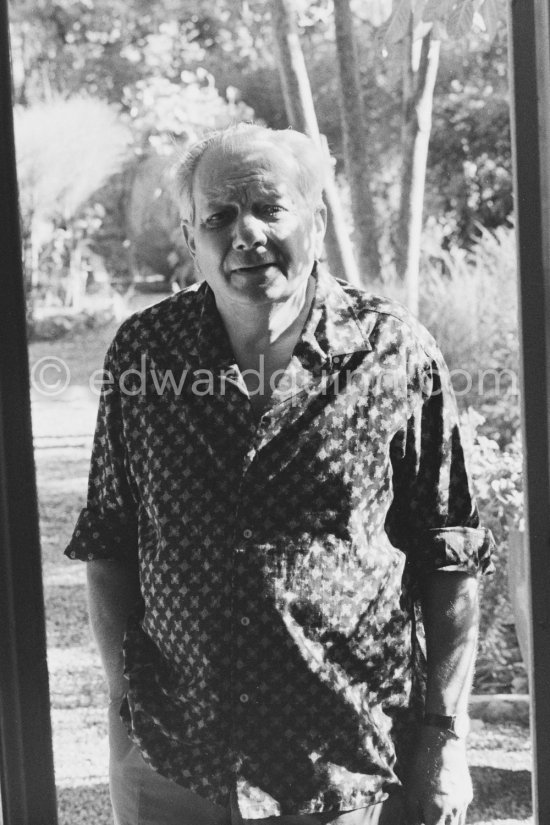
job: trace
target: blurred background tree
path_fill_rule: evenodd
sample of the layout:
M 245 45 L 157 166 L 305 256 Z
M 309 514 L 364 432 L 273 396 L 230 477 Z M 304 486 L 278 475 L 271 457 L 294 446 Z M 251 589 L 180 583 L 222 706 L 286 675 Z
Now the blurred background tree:
M 363 282 L 390 281 L 394 275 L 409 283 L 408 304 L 418 308 L 418 278 L 423 212 L 437 214 L 441 235 L 447 244 L 470 245 L 477 235 L 476 223 L 492 228 L 508 222 L 511 209 L 508 113 L 506 95 L 506 38 L 502 0 L 406 0 L 357 2 L 340 0 L 292 0 L 294 10 L 320 131 L 325 136 L 336 159 L 336 172 L 350 230 L 356 223 L 353 241 Z M 12 38 L 17 101 L 24 108 L 84 94 L 114 105 L 132 132 L 134 160 L 150 154 L 170 154 L 172 134 L 180 146 L 220 119 L 212 120 L 212 106 L 226 103 L 227 122 L 254 116 L 275 127 L 287 126 L 288 118 L 277 66 L 269 4 L 255 0 L 204 0 L 200 3 L 169 0 L 119 2 L 44 0 L 12 4 Z M 427 148 L 431 130 L 431 158 L 427 170 Z
M 29 306 L 42 294 L 55 291 L 64 294 L 64 302 L 79 305 L 82 291 L 82 251 L 102 222 L 104 211 L 100 203 L 92 203 L 90 199 L 118 171 L 128 154 L 131 135 L 114 108 L 104 100 L 85 97 L 81 94 L 67 99 L 52 97 L 48 103 L 40 102 L 28 107 L 17 107 L 15 115 L 20 199 Z
M 363 285 L 404 299 L 443 343 L 450 366 L 474 377 L 459 399 L 472 438 L 484 514 L 497 535 L 503 571 L 509 530 L 521 523 L 521 482 L 517 393 L 505 377 L 517 370 L 517 343 L 505 12 L 503 0 L 284 0 L 293 15 L 293 39 L 302 56 L 318 131 L 326 138 L 335 162 L 335 203 Z M 254 0 L 20 0 L 10 6 L 20 188 L 29 306 L 35 314 L 49 304 L 78 309 L 92 285 L 102 279 L 115 290 L 178 288 L 193 279 L 192 267 L 181 240 L 171 176 L 174 162 L 186 145 L 209 129 L 253 118 L 275 128 L 287 128 L 291 116 L 283 90 L 272 16 L 273 3 Z M 509 691 L 521 668 L 513 634 L 513 621 L 502 572 L 487 589 L 479 680 Z M 479 377 L 489 366 L 502 381 L 497 390 L 480 389 Z

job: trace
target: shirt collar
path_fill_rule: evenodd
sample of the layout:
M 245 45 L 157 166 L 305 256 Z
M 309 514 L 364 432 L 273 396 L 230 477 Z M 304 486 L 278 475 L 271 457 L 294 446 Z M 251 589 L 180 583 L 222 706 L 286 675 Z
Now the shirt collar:
M 201 286 L 203 296 L 196 339 L 196 351 L 200 365 L 213 367 L 221 369 L 225 369 L 231 366 L 235 360 L 230 340 L 216 305 L 213 291 L 207 283 L 203 282 Z
M 294 354 L 306 369 L 313 371 L 317 368 L 331 366 L 334 359 L 360 351 L 369 352 L 372 348 L 369 338 L 371 323 L 361 323 L 354 308 L 354 297 L 346 291 L 345 284 L 332 277 L 324 267 L 317 265 L 313 274 L 317 282 L 312 305 L 299 341 L 295 347 Z M 209 366 L 224 369 L 235 363 L 230 341 L 216 306 L 214 295 L 210 287 L 204 281 L 198 288 L 201 298 L 193 344 L 193 349 L 201 366 Z
M 323 366 L 331 365 L 335 358 L 340 358 L 358 351 L 369 352 L 372 348 L 369 338 L 369 326 L 365 327 L 361 324 L 355 311 L 353 297 L 347 293 L 343 284 L 332 277 L 324 267 L 318 265 L 314 273 L 316 280 L 316 289 L 310 313 L 306 321 L 303 332 L 294 352 L 304 366 L 314 369 L 316 365 Z

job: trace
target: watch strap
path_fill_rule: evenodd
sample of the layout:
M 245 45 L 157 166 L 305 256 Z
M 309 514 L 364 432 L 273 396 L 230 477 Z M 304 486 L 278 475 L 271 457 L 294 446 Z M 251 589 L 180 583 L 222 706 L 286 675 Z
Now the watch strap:
M 446 715 L 431 713 L 425 713 L 423 720 L 425 726 L 435 727 L 457 739 L 466 736 L 468 731 L 468 722 L 466 718 L 458 717 L 455 715 Z

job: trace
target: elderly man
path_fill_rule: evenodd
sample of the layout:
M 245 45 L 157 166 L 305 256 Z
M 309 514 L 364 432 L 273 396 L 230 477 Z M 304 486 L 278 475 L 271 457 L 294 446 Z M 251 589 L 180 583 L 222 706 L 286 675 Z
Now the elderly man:
M 299 133 L 245 125 L 211 135 L 192 148 L 179 169 L 184 234 L 201 282 L 125 321 L 108 351 L 90 475 L 89 498 L 66 553 L 88 561 L 90 614 L 107 675 L 111 699 L 111 795 L 117 825 L 211 825 L 250 822 L 424 825 L 462 824 L 472 791 L 466 761 L 467 704 L 476 648 L 478 576 L 490 568 L 491 536 L 480 528 L 464 460 L 448 372 L 432 339 L 401 307 L 332 278 L 319 263 L 324 236 L 323 161 L 313 143 Z

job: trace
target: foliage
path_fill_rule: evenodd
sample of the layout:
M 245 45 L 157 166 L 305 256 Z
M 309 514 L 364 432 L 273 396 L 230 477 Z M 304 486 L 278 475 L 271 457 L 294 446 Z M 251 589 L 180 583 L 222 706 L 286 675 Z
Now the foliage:
M 52 291 L 68 295 L 71 289 L 67 281 L 70 274 L 74 274 L 73 295 L 79 276 L 72 260 L 76 252 L 80 255 L 84 252 L 89 238 L 100 226 L 105 213 L 102 205 L 90 199 L 111 176 L 120 171 L 131 153 L 129 132 L 115 108 L 103 101 L 81 96 L 67 100 L 59 99 L 25 108 L 17 107 L 15 113 L 15 127 L 19 189 L 27 279 L 34 301 L 38 296 L 36 290 L 55 287 Z
M 515 232 L 502 226 L 492 232 L 477 226 L 478 237 L 469 250 L 453 246 L 445 248 L 443 228 L 437 221 L 430 221 L 424 234 L 421 285 L 420 317 L 440 345 L 449 368 L 461 415 L 461 429 L 478 504 L 481 524 L 492 531 L 496 542 L 495 562 L 496 572 L 485 580 L 483 590 L 480 645 L 475 686 L 479 692 L 509 692 L 516 684 L 525 687 L 525 675 L 514 629 L 514 619 L 508 587 L 509 530 L 521 528 L 523 516 L 523 479 L 519 400 L 519 349 L 517 311 Z M 396 283 L 387 286 L 386 292 L 400 299 L 402 286 Z
M 519 528 L 523 521 L 523 485 L 522 448 L 520 435 L 517 431 L 509 444 L 502 449 L 495 439 L 482 435 L 481 428 L 486 421 L 471 409 L 462 416 L 463 431 L 469 430 L 474 439 L 469 463 L 475 485 L 482 524 L 493 532 L 496 544 L 494 557 L 496 572 L 485 580 L 481 605 L 480 643 L 476 679 L 477 691 L 506 692 L 513 688 L 515 678 L 522 674 L 521 656 L 514 633 L 514 617 L 510 601 L 508 572 L 509 538 L 510 530 Z
M 113 174 L 119 170 L 129 154 L 129 135 L 116 110 L 101 100 L 80 96 L 68 100 L 58 99 L 26 108 L 18 107 L 15 112 L 18 176 L 22 211 L 27 220 L 37 219 L 47 221 L 71 219 L 92 194 Z
M 430 149 L 430 164 L 428 172 L 426 214 L 437 214 L 445 230 L 445 245 L 469 246 L 478 234 L 477 223 L 491 229 L 501 225 L 509 225 L 513 206 L 509 111 L 509 94 L 506 80 L 507 64 L 506 42 L 498 36 L 490 45 L 481 49 L 472 47 L 465 53 L 455 47 L 446 47 L 434 108 L 434 119 Z
M 518 399 L 519 387 L 519 349 L 517 311 L 515 232 L 502 226 L 491 232 L 478 225 L 478 236 L 469 249 L 446 245 L 445 227 L 432 218 L 424 231 L 422 250 L 420 319 L 437 340 L 450 370 L 459 406 L 463 409 L 473 405 L 488 419 L 483 431 L 506 445 L 519 427 Z M 389 281 L 385 286 L 385 292 L 398 300 L 402 300 L 401 284 Z M 514 411 L 505 415 L 503 407 Z
M 175 142 L 183 144 L 197 139 L 209 129 L 218 129 L 239 121 L 253 119 L 254 111 L 240 100 L 237 89 L 228 87 L 224 98 L 217 90 L 213 76 L 203 68 L 193 72 L 189 71 L 182 72 L 180 82 L 176 84 L 162 77 L 153 76 L 139 81 L 124 90 L 123 101 L 130 115 L 132 128 L 144 151 L 153 149 L 156 154 L 173 154 Z
M 139 80 L 157 75 L 176 83 L 183 71 L 208 62 L 211 51 L 243 62 L 253 63 L 258 53 L 256 43 L 262 46 L 261 35 L 255 33 L 265 18 L 264 4 L 256 1 L 243 4 L 235 0 L 202 0 L 198 4 L 192 0 L 127 0 L 95 0 L 91 2 L 84 0 L 42 0 L 38 3 L 22 0 L 10 8 L 17 101 L 24 104 L 46 99 L 53 94 L 72 96 L 85 87 L 90 94 L 102 97 L 111 102 L 120 102 L 125 87 Z
M 124 50 L 126 44 L 139 42 L 146 34 L 149 21 L 146 14 L 140 23 L 135 4 L 124 4 L 118 0 L 96 0 L 92 3 L 81 0 L 73 3 L 66 0 L 34 2 L 30 0 L 10 4 L 11 28 L 16 100 L 25 105 L 57 95 L 69 97 L 86 88 L 89 94 L 115 102 L 120 101 L 120 92 L 124 85 L 131 81 L 140 68 Z
M 268 4 L 257 0 L 235 0 L 163 0 L 95 1 L 42 0 L 38 4 L 23 0 L 11 8 L 12 36 L 16 98 L 26 105 L 58 95 L 70 97 L 86 89 L 87 93 L 117 103 L 130 115 L 139 147 L 151 149 L 149 139 L 156 143 L 155 151 L 169 145 L 166 129 L 179 135 L 187 128 L 177 113 L 190 101 L 193 121 L 200 120 L 200 107 L 192 95 L 200 89 L 207 119 L 218 88 L 221 99 L 238 104 L 241 99 L 264 121 L 281 129 L 287 124 L 275 61 Z M 444 43 L 435 103 L 431 169 L 427 182 L 427 213 L 442 215 L 448 242 L 469 243 L 476 220 L 492 228 L 508 220 L 510 207 L 509 148 L 504 81 L 496 88 L 496 67 L 500 72 L 506 63 L 502 25 L 481 22 L 491 9 L 502 19 L 503 0 L 420 2 L 403 0 L 395 4 L 395 14 L 413 6 L 417 20 L 421 14 L 426 22 L 415 31 L 419 35 L 437 21 L 439 35 L 445 37 L 445 27 L 458 8 L 464 6 L 463 22 L 474 8 L 471 32 L 456 41 L 457 27 Z M 398 204 L 403 43 L 384 40 L 392 14 L 391 0 L 352 4 L 356 21 L 363 95 L 370 125 L 365 147 L 382 237 L 381 250 L 390 248 L 389 240 Z M 342 172 L 343 151 L 336 95 L 335 53 L 332 5 L 328 0 L 301 0 L 297 3 L 301 40 L 312 84 L 318 120 Z
M 499 0 L 399 0 L 392 5 L 393 11 L 384 27 L 384 38 L 386 43 L 391 44 L 397 43 L 406 37 L 409 31 L 411 14 L 415 31 L 415 37 L 422 37 L 428 27 L 433 27 L 433 37 L 440 40 L 464 38 L 474 30 L 483 33 L 490 38 L 494 37 L 499 27 L 499 23 L 505 16 L 504 4 Z
M 508 691 L 523 671 L 513 627 L 514 621 L 508 590 L 508 539 L 510 530 L 521 526 L 523 514 L 522 473 L 522 451 L 519 427 L 519 379 L 515 249 L 515 233 L 502 227 L 493 233 L 479 227 L 479 236 L 471 252 L 454 248 L 447 251 L 439 247 L 434 237 L 425 246 L 425 255 L 432 264 L 424 267 L 421 312 L 423 320 L 441 345 L 450 369 L 458 402 L 462 410 L 462 429 L 469 444 L 468 457 L 478 501 L 481 523 L 492 531 L 496 542 L 496 573 L 485 580 L 482 604 L 481 637 L 476 682 L 477 690 Z
M 455 391 L 461 407 L 475 406 L 487 420 L 482 429 L 503 447 L 508 444 L 519 427 L 519 341 L 518 337 L 515 234 L 513 230 L 500 227 L 492 233 L 478 225 L 478 239 L 469 251 L 455 247 L 446 250 L 440 226 L 433 221 L 424 235 L 424 263 L 421 293 L 420 316 L 441 347 L 451 371 Z

